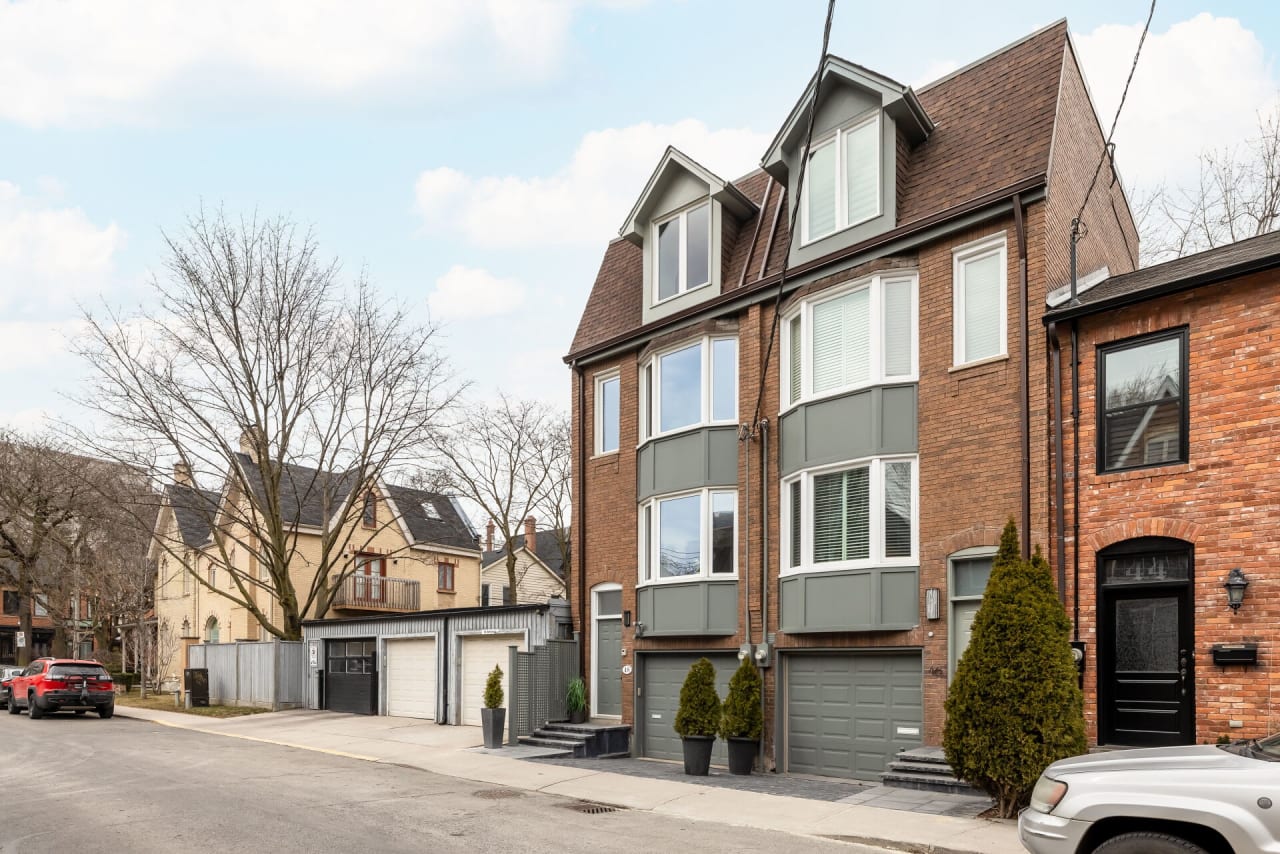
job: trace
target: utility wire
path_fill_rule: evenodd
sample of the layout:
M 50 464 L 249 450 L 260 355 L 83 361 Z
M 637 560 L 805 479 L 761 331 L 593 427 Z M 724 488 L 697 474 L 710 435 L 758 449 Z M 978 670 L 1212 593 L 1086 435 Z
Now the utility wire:
M 1113 138 L 1138 62 L 1144 43 L 1149 31 L 1156 7 L 1156 0 L 1152 0 L 1147 18 L 1137 46 L 1125 85 L 1111 127 L 1087 192 L 1074 221 L 1077 224 L 1081 222 L 1084 211 L 1090 198 L 1103 165 L 1109 158 L 1114 162 L 1114 147 Z
M 769 340 L 765 355 L 761 363 L 759 385 L 753 416 L 749 426 L 749 435 L 754 435 L 758 426 L 768 370 L 779 324 L 779 310 L 786 281 L 786 270 L 795 237 L 798 216 L 800 211 L 803 185 L 806 175 L 815 120 L 822 83 L 823 72 L 827 57 L 835 4 L 835 0 L 829 0 L 824 29 L 822 48 L 815 79 L 813 96 L 810 103 L 804 146 L 801 150 L 802 157 L 794 197 L 795 203 L 789 219 L 789 227 L 781 273 L 775 300 Z M 779 204 L 785 199 L 790 200 L 789 194 L 780 193 Z

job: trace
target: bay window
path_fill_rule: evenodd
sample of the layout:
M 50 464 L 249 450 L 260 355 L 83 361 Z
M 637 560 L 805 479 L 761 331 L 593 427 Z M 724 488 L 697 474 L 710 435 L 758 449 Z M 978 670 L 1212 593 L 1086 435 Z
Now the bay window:
M 737 342 L 736 338 L 705 338 L 656 356 L 641 368 L 641 410 L 640 419 L 641 439 L 704 425 L 735 423 L 738 415 L 738 387 Z
M 917 561 L 918 493 L 915 458 L 879 458 L 800 473 L 783 483 L 784 554 L 786 559 L 785 571 L 818 570 L 913 564 Z
M 787 378 L 782 408 L 810 399 L 824 397 L 876 384 L 914 381 L 917 376 L 917 288 L 915 273 L 877 275 L 831 295 L 825 294 L 805 302 L 783 323 L 782 375 Z
M 803 242 L 808 243 L 879 216 L 881 209 L 881 164 L 880 143 L 881 133 L 879 112 L 856 121 L 815 142 L 808 157 L 803 194 Z
M 654 302 L 659 303 L 710 283 L 711 225 L 710 202 L 703 202 L 654 225 L 655 251 L 653 262 L 655 289 Z
M 710 489 L 654 499 L 643 504 L 640 511 L 640 582 L 689 580 L 713 577 L 734 577 L 736 573 L 736 491 Z

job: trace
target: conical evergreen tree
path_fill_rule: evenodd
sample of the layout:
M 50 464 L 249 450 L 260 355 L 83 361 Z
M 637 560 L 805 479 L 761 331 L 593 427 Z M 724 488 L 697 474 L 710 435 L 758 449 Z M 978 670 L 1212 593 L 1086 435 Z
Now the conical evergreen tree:
M 1081 692 L 1069 642 L 1070 622 L 1055 593 L 1050 568 L 1038 548 L 1030 562 L 1021 559 L 1016 525 L 1011 518 L 1004 530 L 981 607 L 974 619 L 970 644 L 958 664 L 946 703 L 947 718 L 943 742 L 947 759 L 956 775 L 992 794 L 1003 817 L 1012 817 L 1029 799 L 1032 788 L 1045 767 L 1059 759 L 1083 753 L 1086 748 Z

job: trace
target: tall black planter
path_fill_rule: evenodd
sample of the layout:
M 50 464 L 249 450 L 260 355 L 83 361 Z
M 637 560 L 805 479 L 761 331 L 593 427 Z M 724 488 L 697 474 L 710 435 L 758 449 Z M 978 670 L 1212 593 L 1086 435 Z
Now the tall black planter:
M 685 775 L 702 776 L 708 776 L 711 756 L 715 740 L 715 736 L 683 736 L 682 740 Z
M 728 740 L 728 756 L 730 773 L 737 775 L 750 775 L 752 772 L 754 760 L 759 750 L 759 740 L 731 737 Z
M 503 744 L 505 717 L 505 708 L 492 709 L 488 708 L 481 708 L 484 747 L 492 749 L 501 748 Z

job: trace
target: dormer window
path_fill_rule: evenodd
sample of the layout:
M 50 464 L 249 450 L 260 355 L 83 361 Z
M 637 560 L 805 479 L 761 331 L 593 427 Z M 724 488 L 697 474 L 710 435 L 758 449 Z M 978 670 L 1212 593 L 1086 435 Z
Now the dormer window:
M 876 111 L 814 142 L 809 156 L 803 191 L 803 242 L 808 243 L 877 217 L 881 212 L 880 113 Z
M 655 303 L 663 302 L 710 283 L 711 230 L 710 202 L 706 201 L 654 224 Z

